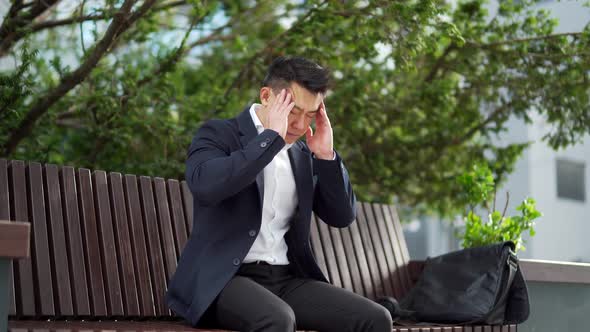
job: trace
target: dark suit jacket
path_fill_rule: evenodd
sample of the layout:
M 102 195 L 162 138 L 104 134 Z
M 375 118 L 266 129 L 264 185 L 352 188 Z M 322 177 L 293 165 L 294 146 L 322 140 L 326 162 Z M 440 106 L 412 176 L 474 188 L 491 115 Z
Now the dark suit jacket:
M 166 298 L 168 306 L 177 314 L 185 318 L 191 325 L 196 326 L 201 316 L 236 272 L 254 242 L 261 225 L 263 188 L 263 169 L 285 145 L 285 141 L 274 131 L 266 129 L 259 135 L 250 116 L 249 107 L 233 119 L 207 121 L 197 132 L 188 151 L 185 177 L 194 199 L 193 230 L 179 260 L 176 271 L 169 283 Z M 300 277 L 306 277 L 328 282 L 316 262 L 310 246 L 310 222 L 313 209 L 325 223 L 335 227 L 347 227 L 356 217 L 355 198 L 347 171 L 336 152 L 336 160 L 315 160 L 305 142 L 297 141 L 288 151 L 294 173 L 299 204 L 285 237 L 288 247 L 288 258 Z

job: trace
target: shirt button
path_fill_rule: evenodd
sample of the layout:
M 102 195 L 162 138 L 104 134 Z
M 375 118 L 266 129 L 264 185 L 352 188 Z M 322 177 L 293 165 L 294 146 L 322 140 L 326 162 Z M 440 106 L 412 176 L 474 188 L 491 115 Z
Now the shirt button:
M 240 264 L 240 260 L 238 258 L 234 258 L 233 261 L 233 265 L 238 266 Z
M 267 142 L 262 142 L 260 145 L 260 147 L 265 148 L 267 146 Z
M 254 237 L 256 235 L 256 231 L 254 230 L 250 230 L 248 234 L 250 235 L 248 236 Z

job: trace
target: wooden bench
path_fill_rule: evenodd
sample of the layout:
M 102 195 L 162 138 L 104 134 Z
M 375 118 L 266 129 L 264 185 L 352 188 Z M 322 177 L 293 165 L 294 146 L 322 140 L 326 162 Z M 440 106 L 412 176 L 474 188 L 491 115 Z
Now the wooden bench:
M 0 218 L 16 221 L 30 221 L 32 238 L 31 259 L 18 261 L 10 271 L 9 328 L 11 332 L 41 331 L 202 331 L 190 328 L 168 310 L 164 298 L 167 282 L 175 269 L 177 260 L 192 228 L 192 199 L 186 183 L 171 179 L 132 175 L 39 163 L 0 159 Z M 315 255 L 324 272 L 335 285 L 346 288 L 370 298 L 386 295 L 402 298 L 412 286 L 408 251 L 395 207 L 381 204 L 359 203 L 357 220 L 350 228 L 336 229 L 314 219 L 312 223 L 311 241 Z M 393 331 L 427 332 L 432 331 L 478 331 L 483 332 L 516 331 L 516 326 L 476 327 L 420 327 L 395 327 Z

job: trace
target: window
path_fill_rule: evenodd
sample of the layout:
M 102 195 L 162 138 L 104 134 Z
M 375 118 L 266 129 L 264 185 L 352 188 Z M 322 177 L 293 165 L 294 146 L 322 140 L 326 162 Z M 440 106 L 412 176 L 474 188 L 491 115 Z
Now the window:
M 585 163 L 562 159 L 557 159 L 556 170 L 557 168 L 557 194 L 558 198 L 570 199 L 585 202 L 585 192 L 586 188 L 585 179 Z

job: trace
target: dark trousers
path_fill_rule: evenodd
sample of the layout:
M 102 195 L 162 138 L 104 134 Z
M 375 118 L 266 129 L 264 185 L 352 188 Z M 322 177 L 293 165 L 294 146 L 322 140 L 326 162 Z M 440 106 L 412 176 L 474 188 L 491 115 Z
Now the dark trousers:
M 258 264 L 242 264 L 237 273 L 221 292 L 207 311 L 202 321 L 206 327 L 243 331 L 286 332 L 300 330 L 313 330 L 321 332 L 345 332 L 392 332 L 392 318 L 386 309 L 373 301 L 347 290 L 322 282 L 310 279 L 296 277 L 290 266 L 275 266 L 262 263 Z

